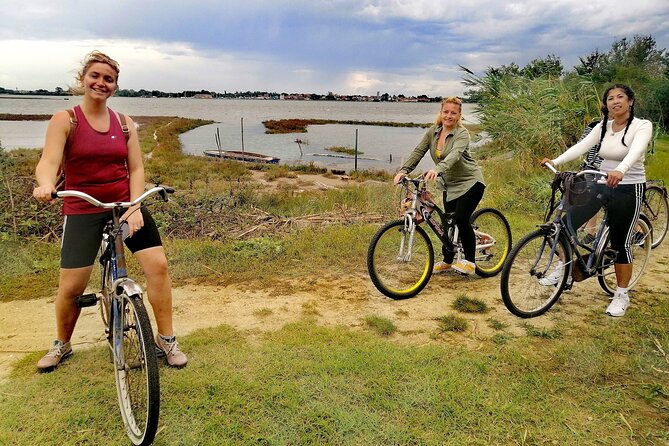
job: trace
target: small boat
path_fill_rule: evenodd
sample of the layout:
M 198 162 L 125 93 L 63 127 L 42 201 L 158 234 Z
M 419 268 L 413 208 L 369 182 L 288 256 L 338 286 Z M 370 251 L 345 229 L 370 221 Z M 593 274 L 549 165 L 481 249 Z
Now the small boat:
M 243 122 L 243 118 L 241 118 L 241 151 L 222 150 L 220 136 L 220 131 L 217 127 L 215 137 L 217 150 L 203 150 L 205 156 L 245 162 L 271 164 L 278 164 L 280 160 L 279 158 L 268 155 L 252 152 L 244 151 Z
M 204 153 L 206 156 L 219 158 L 240 161 L 258 163 L 277 164 L 280 160 L 279 158 L 267 155 L 251 152 L 219 150 L 205 150 Z

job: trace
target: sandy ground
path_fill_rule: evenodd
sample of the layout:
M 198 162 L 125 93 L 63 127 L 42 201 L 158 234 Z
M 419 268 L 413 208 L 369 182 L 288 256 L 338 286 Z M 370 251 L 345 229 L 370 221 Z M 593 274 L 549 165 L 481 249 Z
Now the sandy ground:
M 417 297 L 397 302 L 385 297 L 374 288 L 367 275 L 364 259 L 360 259 L 359 273 L 350 276 L 313 274 L 306 270 L 303 277 L 273 283 L 269 287 L 261 281 L 221 286 L 187 286 L 174 288 L 174 318 L 177 334 L 183 336 L 195 330 L 225 324 L 231 326 L 252 338 L 264 332 L 278 330 L 284 325 L 307 317 L 324 326 L 346 326 L 353 330 L 365 330 L 365 317 L 372 315 L 386 317 L 394 322 L 399 331 L 389 338 L 398 343 L 418 345 L 434 342 L 459 344 L 474 349 L 499 332 L 491 328 L 489 319 L 506 324 L 505 332 L 510 335 L 525 335 L 524 321 L 510 314 L 501 301 L 499 289 L 499 276 L 493 278 L 463 277 L 453 273 L 433 276 L 427 287 Z M 28 353 L 47 350 L 54 336 L 55 328 L 53 300 L 56 295 L 27 301 L 0 302 L 0 381 L 6 379 L 14 362 Z M 594 278 L 575 285 L 574 289 L 564 294 L 559 303 L 544 316 L 529 320 L 533 326 L 549 328 L 566 319 L 575 324 L 586 324 L 594 318 L 603 318 L 613 323 L 617 322 L 603 314 L 609 301 Z M 652 251 L 648 269 L 636 288 L 645 292 L 666 294 L 668 289 L 669 241 Z M 83 310 L 72 341 L 75 350 L 102 344 L 102 326 L 97 307 L 90 307 Z M 491 310 L 485 314 L 459 314 L 452 307 L 454 300 L 462 294 L 485 301 Z M 458 334 L 439 334 L 437 317 L 456 313 L 469 321 L 468 331 Z M 328 179 L 316 175 L 309 187 L 336 187 L 342 184 L 340 178 Z M 186 338 L 181 345 L 188 352 L 188 342 Z M 629 311 L 635 311 L 633 303 Z

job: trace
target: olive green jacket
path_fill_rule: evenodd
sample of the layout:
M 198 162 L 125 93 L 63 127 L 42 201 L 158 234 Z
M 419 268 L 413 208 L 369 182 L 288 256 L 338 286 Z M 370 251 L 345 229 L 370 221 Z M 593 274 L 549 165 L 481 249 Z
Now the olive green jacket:
M 428 150 L 432 159 L 435 163 L 435 171 L 441 174 L 437 180 L 437 189 L 447 192 L 448 201 L 454 200 L 464 194 L 477 182 L 485 184 L 480 167 L 471 156 L 468 149 L 470 141 L 469 131 L 464 126 L 456 126 L 446 137 L 443 149 L 443 153 L 437 154 L 437 142 L 443 126 L 434 124 L 428 129 L 419 143 L 399 171 L 408 174 L 413 171 Z

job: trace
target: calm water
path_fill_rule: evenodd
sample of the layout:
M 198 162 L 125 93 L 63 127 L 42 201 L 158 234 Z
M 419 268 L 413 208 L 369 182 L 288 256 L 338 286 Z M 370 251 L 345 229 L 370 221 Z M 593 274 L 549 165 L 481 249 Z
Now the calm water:
M 271 119 L 300 118 L 428 123 L 433 120 L 440 106 L 435 103 L 377 103 L 314 101 L 211 100 L 194 99 L 112 98 L 109 102 L 111 107 L 132 116 L 176 116 L 214 120 L 215 124 L 203 126 L 181 135 L 184 152 L 201 155 L 203 150 L 216 149 L 215 134 L 218 128 L 224 150 L 241 150 L 241 117 L 244 122 L 244 150 L 278 156 L 282 162 L 294 164 L 312 162 L 331 168 L 354 169 L 354 158 L 337 158 L 320 155 L 328 153 L 325 148 L 334 146 L 355 147 L 357 129 L 357 146 L 359 151 L 358 168 L 375 168 L 395 170 L 420 140 L 425 130 L 420 128 L 397 128 L 372 126 L 333 125 L 309 126 L 307 133 L 278 135 L 267 135 L 261 121 Z M 42 147 L 48 122 L 20 122 L 0 121 L 0 141 L 5 148 L 30 147 Z M 0 96 L 0 113 L 33 114 L 51 114 L 78 104 L 80 97 L 71 97 L 67 99 L 34 97 L 17 99 L 10 96 Z M 473 105 L 465 104 L 463 110 L 465 122 L 476 123 L 476 118 L 472 113 Z M 419 167 L 428 168 L 432 162 L 425 159 Z M 296 137 L 307 142 L 299 146 L 295 142 Z

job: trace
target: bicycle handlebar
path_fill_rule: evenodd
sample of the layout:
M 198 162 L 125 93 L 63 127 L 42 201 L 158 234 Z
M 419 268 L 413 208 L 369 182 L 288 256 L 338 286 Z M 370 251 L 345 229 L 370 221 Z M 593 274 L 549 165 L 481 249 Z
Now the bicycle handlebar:
M 83 192 L 72 190 L 65 190 L 51 193 L 52 198 L 76 197 L 84 200 L 95 206 L 107 209 L 120 208 L 128 208 L 137 205 L 150 196 L 158 193 L 164 201 L 169 201 L 168 194 L 172 194 L 176 191 L 173 188 L 161 186 L 155 186 L 144 193 L 131 202 L 120 202 L 104 203 L 89 195 Z
M 599 176 L 603 178 L 609 177 L 607 173 L 596 170 L 589 169 L 585 169 L 580 171 L 576 173 L 576 176 L 581 176 L 589 174 Z M 545 167 L 550 170 L 553 174 L 557 174 L 560 173 L 553 165 L 547 162 L 544 166 Z

